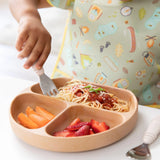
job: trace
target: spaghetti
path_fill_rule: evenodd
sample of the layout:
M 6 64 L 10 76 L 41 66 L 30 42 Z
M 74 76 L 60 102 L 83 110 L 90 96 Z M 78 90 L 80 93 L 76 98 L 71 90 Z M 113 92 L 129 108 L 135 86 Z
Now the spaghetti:
M 84 82 L 77 80 L 73 80 L 68 82 L 67 83 L 67 84 L 59 89 L 59 93 L 56 96 L 56 98 L 67 101 L 72 102 L 78 103 L 85 104 L 91 107 L 99 108 L 104 109 L 121 112 L 125 112 L 129 111 L 129 107 L 127 102 L 118 98 L 114 94 L 110 93 L 104 89 L 102 88 L 98 88 L 97 86 L 90 84 L 86 83 L 88 82 Z

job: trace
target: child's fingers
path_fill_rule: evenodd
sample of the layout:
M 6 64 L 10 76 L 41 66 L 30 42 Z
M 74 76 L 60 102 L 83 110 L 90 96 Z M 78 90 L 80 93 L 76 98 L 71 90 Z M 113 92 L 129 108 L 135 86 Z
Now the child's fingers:
M 42 41 L 40 40 L 38 40 L 33 49 L 27 60 L 24 65 L 24 68 L 28 69 L 29 68 L 36 62 L 42 53 L 44 48 L 44 45 Z
M 45 46 L 45 47 L 42 54 L 41 55 L 38 60 L 36 64 L 37 69 L 41 69 L 41 68 L 47 59 L 49 55 L 51 48 L 51 44 L 49 43 L 48 42 Z
M 18 51 L 21 51 L 23 47 L 23 46 L 26 41 L 28 37 L 28 33 L 27 32 L 23 32 L 19 34 L 17 40 L 16 41 L 16 45 L 15 46 Z
M 25 43 L 25 46 L 23 46 L 23 50 L 21 52 L 18 56 L 18 58 L 22 59 L 23 58 L 28 57 L 31 53 L 36 43 L 37 39 L 36 37 L 32 36 L 30 36 Z

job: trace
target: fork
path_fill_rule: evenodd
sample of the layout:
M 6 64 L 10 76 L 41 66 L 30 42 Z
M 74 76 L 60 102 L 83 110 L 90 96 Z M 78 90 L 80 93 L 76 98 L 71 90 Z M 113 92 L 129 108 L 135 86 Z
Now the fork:
M 34 64 L 32 67 L 35 72 L 36 72 L 39 77 L 40 83 L 40 87 L 42 91 L 43 94 L 46 95 L 52 96 L 53 95 L 55 96 L 58 92 L 58 90 L 56 86 L 52 80 L 44 73 L 44 71 L 43 66 L 39 71 L 35 66 Z
M 143 139 L 143 143 L 140 145 L 130 150 L 126 153 L 126 156 L 133 158 L 139 160 L 137 159 L 146 160 L 150 160 L 151 158 L 151 154 L 148 146 L 155 141 L 160 133 L 160 115 L 159 115 L 153 119 L 145 132 Z

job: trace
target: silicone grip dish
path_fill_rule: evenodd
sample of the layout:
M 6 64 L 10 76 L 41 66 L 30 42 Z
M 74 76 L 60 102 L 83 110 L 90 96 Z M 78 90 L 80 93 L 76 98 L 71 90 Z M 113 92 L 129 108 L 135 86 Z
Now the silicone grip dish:
M 110 92 L 114 94 L 121 99 L 126 101 L 129 103 L 130 111 L 122 113 L 123 112 L 110 111 L 102 109 L 91 108 L 85 105 L 62 101 L 55 98 L 43 95 L 38 83 L 26 89 L 20 94 L 14 98 L 11 104 L 10 111 L 10 120 L 12 128 L 14 132 L 20 139 L 33 146 L 48 150 L 62 152 L 77 152 L 91 150 L 106 146 L 111 144 L 121 139 L 131 132 L 134 127 L 135 127 L 137 118 L 138 106 L 136 98 L 133 93 L 127 90 L 101 85 L 96 84 L 92 83 L 93 84 L 106 89 Z M 77 116 L 83 121 L 89 121 L 93 119 L 106 122 L 110 127 L 110 129 L 106 131 L 96 134 L 84 136 L 74 137 L 57 137 L 53 136 L 53 132 L 62 130 L 72 122 Z M 43 127 L 36 129 L 30 129 L 26 128 L 20 124 L 17 119 L 17 115 L 21 112 L 25 112 L 26 107 L 29 106 L 33 108 L 38 105 L 42 107 L 57 116 Z M 58 88 L 65 85 L 65 83 L 72 79 L 63 78 L 52 79 Z

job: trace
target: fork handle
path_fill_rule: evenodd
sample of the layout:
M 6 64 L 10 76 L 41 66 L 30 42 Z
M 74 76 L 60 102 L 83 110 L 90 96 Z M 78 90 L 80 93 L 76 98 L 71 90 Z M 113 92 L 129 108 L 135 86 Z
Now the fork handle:
M 43 66 L 39 71 L 35 66 L 34 64 L 32 67 L 35 72 L 36 72 L 38 76 L 40 76 L 45 73 L 44 72 Z
M 160 115 L 156 117 L 151 121 L 151 122 L 146 131 L 143 138 L 143 142 L 147 144 L 151 144 L 158 136 L 160 132 Z

